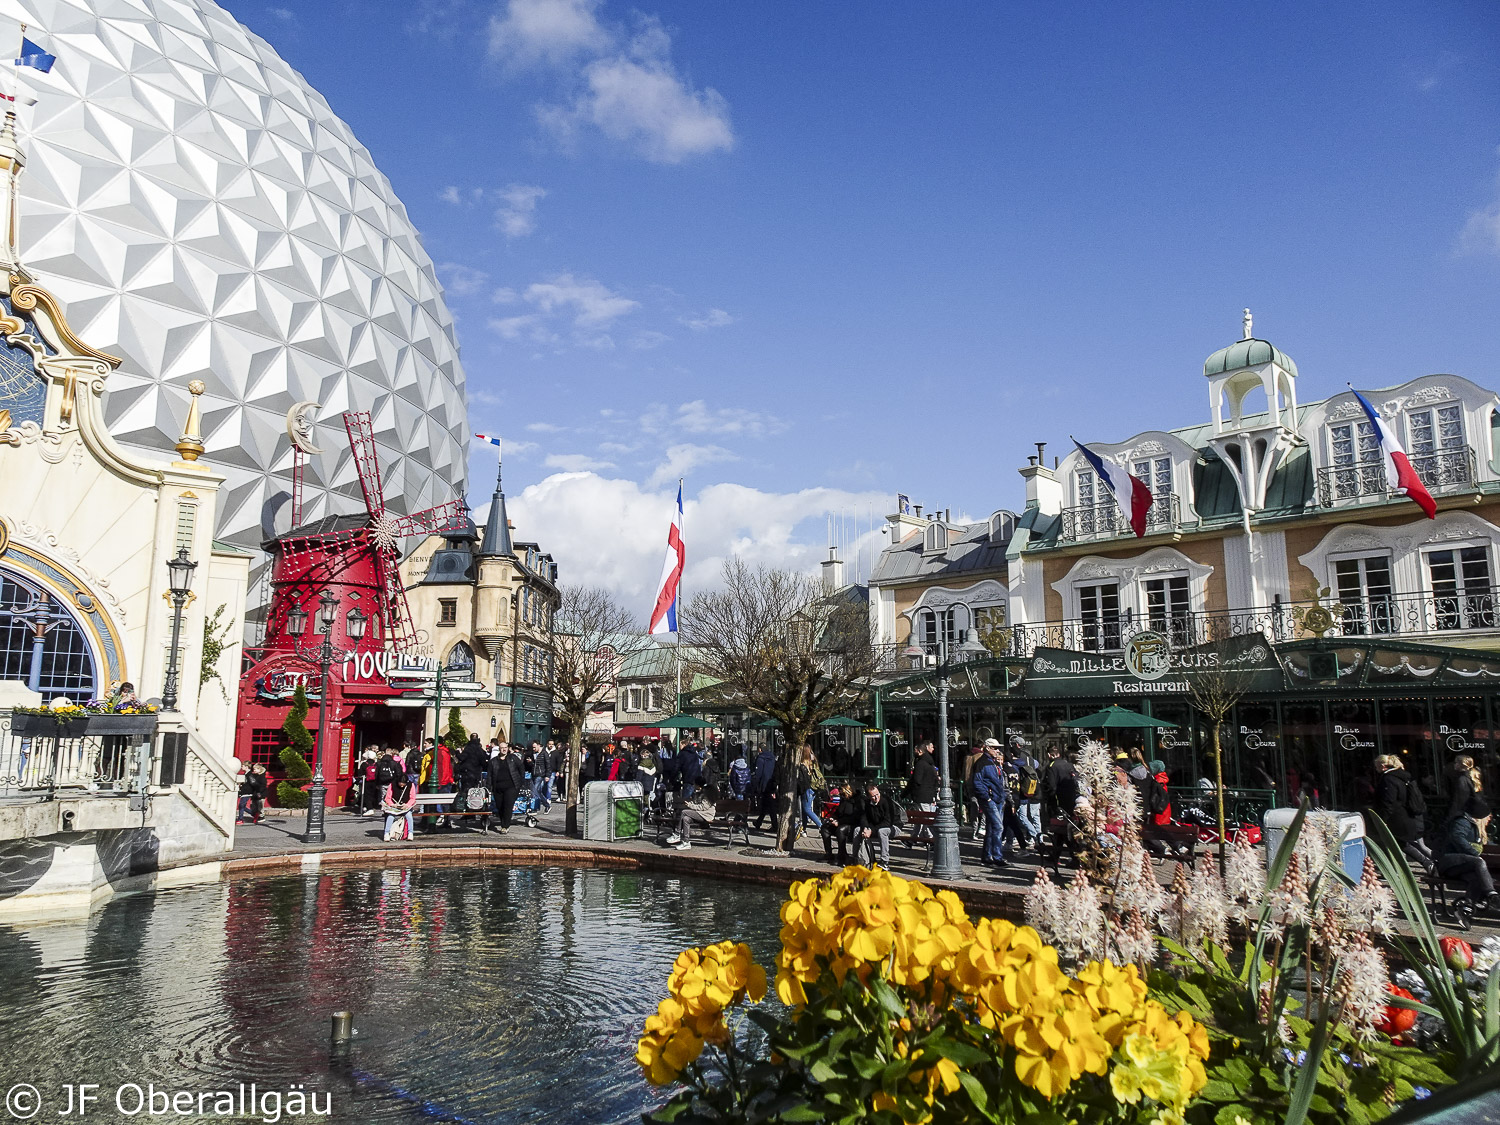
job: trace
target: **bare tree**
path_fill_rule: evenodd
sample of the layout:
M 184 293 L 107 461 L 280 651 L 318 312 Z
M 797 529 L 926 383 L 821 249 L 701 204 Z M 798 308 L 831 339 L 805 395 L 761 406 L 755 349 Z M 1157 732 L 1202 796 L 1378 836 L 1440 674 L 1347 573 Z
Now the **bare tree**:
M 723 563 L 721 588 L 696 595 L 686 608 L 681 625 L 684 644 L 692 653 L 692 669 L 717 682 L 712 691 L 722 700 L 777 721 L 785 738 L 777 755 L 778 815 L 777 851 L 786 851 L 791 840 L 797 753 L 810 740 L 819 723 L 840 713 L 860 696 L 879 662 L 872 640 L 867 605 L 848 589 L 827 595 L 814 577 L 786 570 L 749 565 L 734 557 Z
M 554 616 L 554 650 L 552 688 L 554 707 L 570 726 L 566 791 L 566 831 L 571 835 L 579 835 L 578 813 L 581 748 L 585 721 L 595 707 L 609 696 L 622 660 L 648 644 L 633 614 L 618 603 L 610 592 L 600 587 L 563 586 Z
M 1221 876 L 1226 866 L 1226 827 L 1222 740 L 1222 728 L 1230 713 L 1251 686 L 1254 674 L 1224 662 L 1215 666 L 1194 671 L 1189 677 L 1189 694 L 1194 707 L 1210 722 L 1215 773 L 1216 817 L 1219 836 L 1218 857 Z M 1228 658 L 1231 650 L 1211 645 L 1210 650 L 1219 649 L 1221 658 Z

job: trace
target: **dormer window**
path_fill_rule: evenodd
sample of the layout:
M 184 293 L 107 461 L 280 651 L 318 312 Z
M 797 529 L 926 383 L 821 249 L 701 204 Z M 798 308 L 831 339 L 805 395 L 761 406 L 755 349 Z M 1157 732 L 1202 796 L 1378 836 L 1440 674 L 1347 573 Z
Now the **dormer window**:
M 940 523 L 933 523 L 928 526 L 925 533 L 924 551 L 931 552 L 940 552 L 948 549 L 948 530 L 946 526 Z
M 992 543 L 1001 543 L 1009 541 L 1013 537 L 1015 525 L 1015 518 L 1013 514 L 1007 511 L 998 511 L 991 516 L 989 523 L 989 537 Z
M 1168 457 L 1156 457 L 1137 460 L 1131 463 L 1130 473 L 1144 483 L 1156 499 L 1173 493 L 1173 482 L 1172 459 Z

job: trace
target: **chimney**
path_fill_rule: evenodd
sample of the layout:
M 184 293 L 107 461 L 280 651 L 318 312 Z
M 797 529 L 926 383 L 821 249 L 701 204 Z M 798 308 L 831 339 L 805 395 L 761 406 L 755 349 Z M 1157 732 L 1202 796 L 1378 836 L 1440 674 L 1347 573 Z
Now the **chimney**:
M 1036 508 L 1045 514 L 1052 515 L 1060 513 L 1063 500 L 1063 488 L 1054 470 L 1047 468 L 1041 460 L 1041 451 L 1045 443 L 1038 443 L 1038 454 L 1035 460 L 1028 458 L 1030 463 L 1018 471 L 1026 483 L 1026 509 Z
M 822 572 L 822 587 L 825 594 L 831 594 L 845 586 L 845 563 L 838 558 L 837 547 L 829 547 L 829 558 L 821 562 Z

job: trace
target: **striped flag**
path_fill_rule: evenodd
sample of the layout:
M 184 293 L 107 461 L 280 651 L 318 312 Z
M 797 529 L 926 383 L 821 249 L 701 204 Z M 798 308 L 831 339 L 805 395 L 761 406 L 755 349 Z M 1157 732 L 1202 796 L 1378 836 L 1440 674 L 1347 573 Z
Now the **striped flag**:
M 475 433 L 474 438 L 485 443 L 492 445 L 498 448 L 502 448 L 502 438 L 498 436 L 492 436 Z
M 651 615 L 649 632 L 653 635 L 678 632 L 678 600 L 680 583 L 685 563 L 685 548 L 682 536 L 683 510 L 682 485 L 680 480 L 677 501 L 677 508 L 669 533 L 665 558 L 658 595 Z
M 1389 425 L 1363 396 L 1350 385 L 1351 390 L 1365 412 L 1379 441 L 1388 489 L 1398 495 L 1404 495 L 1418 505 L 1429 518 L 1436 519 L 1436 503 L 1414 469 L 1399 440 Z
M 1094 470 L 1100 482 L 1114 497 L 1138 538 L 1144 535 L 1153 498 L 1146 484 L 1129 472 L 1126 468 L 1104 458 L 1073 438 L 1079 451 Z

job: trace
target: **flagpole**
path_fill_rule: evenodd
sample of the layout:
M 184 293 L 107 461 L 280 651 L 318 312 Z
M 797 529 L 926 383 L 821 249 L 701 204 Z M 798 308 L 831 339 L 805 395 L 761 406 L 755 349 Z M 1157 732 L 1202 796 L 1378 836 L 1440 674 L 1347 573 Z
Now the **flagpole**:
M 682 572 L 679 576 L 676 595 L 677 601 L 677 619 L 674 631 L 676 674 L 676 700 L 675 713 L 680 713 L 682 705 L 681 627 L 683 579 L 685 575 L 685 503 L 684 512 L 679 514 L 679 539 L 683 543 L 684 561 Z M 685 478 L 679 478 L 679 498 L 682 498 Z

